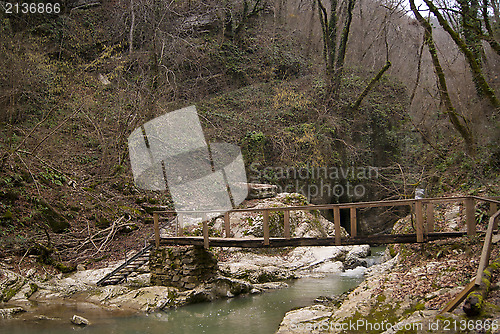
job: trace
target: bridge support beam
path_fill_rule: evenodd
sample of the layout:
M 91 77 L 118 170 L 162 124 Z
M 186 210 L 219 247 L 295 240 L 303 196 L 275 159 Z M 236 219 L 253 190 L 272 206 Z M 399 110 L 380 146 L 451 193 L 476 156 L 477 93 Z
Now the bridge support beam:
M 465 204 L 466 217 L 467 233 L 468 236 L 475 236 L 476 234 L 475 210 L 475 203 L 473 198 L 469 197 L 464 200 Z
M 420 243 L 424 242 L 424 228 L 423 207 L 422 202 L 421 200 L 417 200 L 415 204 L 416 224 L 416 228 L 417 242 Z
M 357 235 L 357 214 L 356 209 L 355 207 L 351 207 L 350 210 L 350 224 L 351 228 L 350 233 L 351 237 L 356 237 Z
M 334 209 L 334 218 L 335 238 L 335 244 L 336 246 L 340 246 L 341 244 L 341 237 L 342 239 L 341 230 L 340 211 L 340 210 L 339 206 L 335 206 Z
M 290 227 L 290 211 L 288 210 L 284 210 L 284 236 L 286 239 L 290 239 L 291 238 Z
M 217 261 L 212 253 L 202 247 L 192 246 L 171 247 L 165 246 L 160 246 L 152 250 L 150 256 L 151 283 L 154 285 L 167 286 L 173 286 L 182 289 L 192 289 L 202 283 L 209 282 L 215 278 L 218 270 Z
M 434 221 L 435 223 L 434 214 L 434 204 L 432 203 L 428 203 L 426 206 L 426 234 L 434 232 Z

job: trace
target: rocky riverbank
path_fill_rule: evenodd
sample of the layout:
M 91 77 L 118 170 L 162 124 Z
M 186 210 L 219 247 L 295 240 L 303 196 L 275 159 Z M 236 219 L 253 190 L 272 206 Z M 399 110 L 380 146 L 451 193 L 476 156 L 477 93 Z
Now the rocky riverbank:
M 118 263 L 103 269 L 82 270 L 69 275 L 58 275 L 48 278 L 31 272 L 27 275 L 21 275 L 4 268 L 0 268 L 0 289 L 2 293 L 1 318 L 8 319 L 37 320 L 41 319 L 69 321 L 70 315 L 65 320 L 52 313 L 51 308 L 40 306 L 63 304 L 61 305 L 81 304 L 83 308 L 101 308 L 112 314 L 132 314 L 136 312 L 154 312 L 193 303 L 212 301 L 221 298 L 230 298 L 243 294 L 255 294 L 274 289 L 287 287 L 286 280 L 309 276 L 316 276 L 331 273 L 337 273 L 356 266 L 366 264 L 371 249 L 367 246 L 348 246 L 344 247 L 323 247 L 319 248 L 301 247 L 278 253 L 250 252 L 233 249 L 222 250 L 218 255 L 226 258 L 219 262 L 219 274 L 210 282 L 199 285 L 193 289 L 184 291 L 174 287 L 162 286 L 151 286 L 149 281 L 150 275 L 144 267 L 144 272 L 133 275 L 124 284 L 100 287 L 95 283 L 119 264 Z
M 314 275 L 315 276 L 341 272 L 345 270 L 368 265 L 370 252 L 370 246 L 358 246 L 332 247 L 303 247 L 275 250 L 268 249 L 251 251 L 231 248 L 213 250 L 219 263 L 214 278 L 188 289 L 171 286 L 152 286 L 151 275 L 147 265 L 128 277 L 126 283 L 101 287 L 96 285 L 97 281 L 118 266 L 121 262 L 111 262 L 104 268 L 87 270 L 83 265 L 77 265 L 78 271 L 70 274 L 52 274 L 37 262 L 37 258 L 28 258 L 24 261 L 34 264 L 30 269 L 16 273 L 14 263 L 0 263 L 0 290 L 1 294 L 0 317 L 15 319 L 57 319 L 50 309 L 39 306 L 46 304 L 78 304 L 93 308 L 102 308 L 107 311 L 130 314 L 136 312 L 154 312 L 182 306 L 187 304 L 212 301 L 221 298 L 230 298 L 243 294 L 255 294 L 287 286 L 287 280 Z M 290 216 L 292 234 L 296 237 L 334 236 L 333 224 L 315 211 L 294 211 Z M 262 233 L 262 215 L 257 213 L 239 213 L 231 216 L 231 228 L 235 236 L 246 238 L 260 237 Z M 282 193 L 272 198 L 250 200 L 244 204 L 248 207 L 265 207 L 308 204 L 302 195 Z M 280 235 L 283 218 L 278 215 L 271 215 L 272 235 Z M 186 227 L 187 232 L 194 233 L 199 229 L 199 222 L 193 222 Z M 220 219 L 215 219 L 212 223 L 214 232 L 219 230 Z

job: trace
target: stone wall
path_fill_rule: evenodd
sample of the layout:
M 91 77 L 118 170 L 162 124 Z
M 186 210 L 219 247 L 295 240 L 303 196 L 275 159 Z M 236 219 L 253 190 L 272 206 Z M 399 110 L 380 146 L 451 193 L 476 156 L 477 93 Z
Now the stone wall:
M 206 283 L 211 281 L 215 278 L 218 269 L 216 260 L 212 253 L 201 247 L 186 246 L 174 247 L 161 246 L 151 252 L 150 258 L 151 284 L 163 286 L 173 286 L 182 289 L 192 289 L 202 283 Z

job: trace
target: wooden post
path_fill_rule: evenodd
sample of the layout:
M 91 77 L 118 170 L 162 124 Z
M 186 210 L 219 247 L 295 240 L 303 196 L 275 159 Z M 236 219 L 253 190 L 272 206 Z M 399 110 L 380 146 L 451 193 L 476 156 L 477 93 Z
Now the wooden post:
M 434 204 L 432 203 L 428 203 L 426 207 L 426 234 L 434 232 Z
M 335 238 L 335 245 L 340 246 L 341 244 L 341 231 L 340 212 L 340 208 L 337 206 L 335 206 L 334 209 L 334 218 Z
M 225 237 L 228 238 L 230 237 L 230 219 L 229 212 L 225 212 L 224 217 L 224 223 L 225 233 Z
M 264 210 L 263 213 L 263 230 L 264 242 L 264 246 L 268 246 L 269 244 L 269 212 L 268 210 Z
M 498 211 L 498 207 L 496 203 L 489 203 L 490 210 L 489 211 L 489 215 L 492 216 Z
M 476 234 L 475 210 L 475 202 L 473 198 L 469 197 L 465 199 L 465 201 L 466 221 L 467 227 L 467 235 L 470 236 L 475 236 Z
M 159 222 L 159 214 L 156 212 L 154 212 L 153 215 L 154 224 L 155 242 L 156 247 L 158 248 L 160 243 L 160 239 Z
M 357 214 L 356 209 L 355 207 L 351 207 L 350 210 L 350 219 L 351 233 L 351 237 L 356 237 L 357 235 Z
M 178 214 L 178 218 L 177 231 L 177 236 L 182 236 L 183 234 L 183 216 L 182 214 Z
M 424 235 L 423 237 L 424 228 L 423 209 L 421 200 L 416 200 L 415 205 L 416 222 L 416 226 L 417 242 L 420 243 L 424 242 Z
M 284 210 L 284 236 L 286 239 L 290 239 L 291 238 L 290 229 L 290 211 L 288 210 Z
M 207 214 L 204 214 L 202 220 L 203 218 L 203 232 L 204 244 L 204 248 L 207 249 L 209 248 L 209 239 L 208 222 L 208 218 Z

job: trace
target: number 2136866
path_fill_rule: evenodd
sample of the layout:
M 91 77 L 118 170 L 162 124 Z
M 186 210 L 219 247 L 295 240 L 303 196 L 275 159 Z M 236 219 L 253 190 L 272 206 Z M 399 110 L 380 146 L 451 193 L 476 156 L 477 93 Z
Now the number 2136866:
M 61 12 L 61 7 L 60 3 L 10 3 L 8 2 L 3 5 L 4 12 L 7 14 L 57 14 Z

